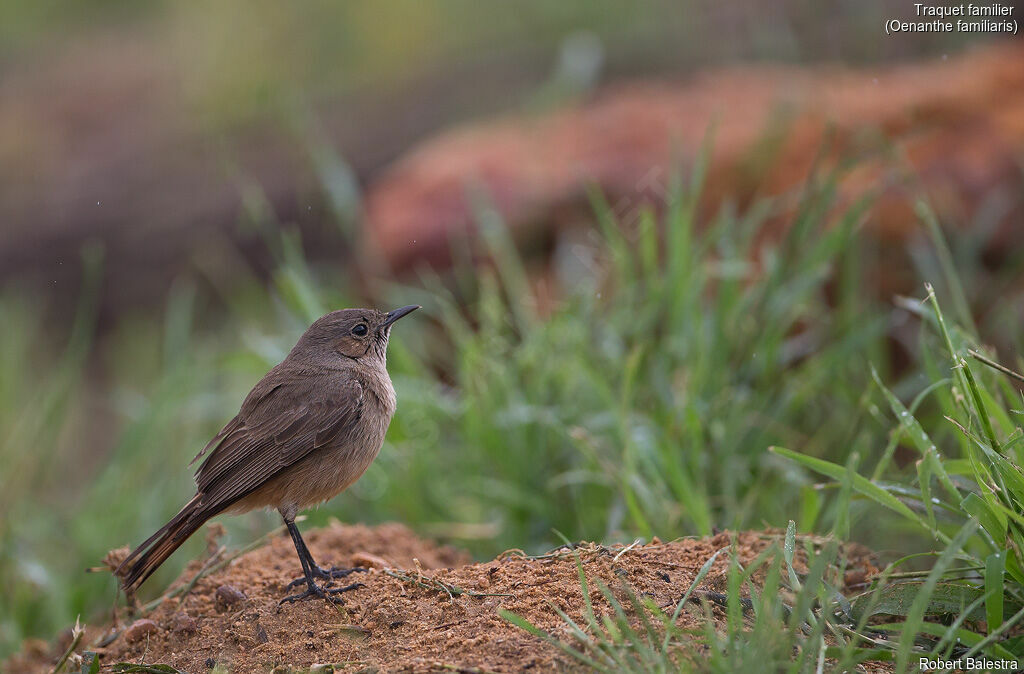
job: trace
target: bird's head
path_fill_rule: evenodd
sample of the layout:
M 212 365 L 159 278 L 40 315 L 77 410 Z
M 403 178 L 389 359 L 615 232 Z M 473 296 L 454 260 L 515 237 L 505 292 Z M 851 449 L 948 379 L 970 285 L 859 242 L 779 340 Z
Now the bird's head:
M 316 320 L 302 336 L 288 357 L 289 360 L 304 361 L 315 361 L 327 365 L 340 359 L 361 362 L 386 361 L 386 350 L 391 328 L 394 322 L 421 307 L 417 305 L 409 305 L 387 312 L 370 309 L 356 308 L 333 311 Z

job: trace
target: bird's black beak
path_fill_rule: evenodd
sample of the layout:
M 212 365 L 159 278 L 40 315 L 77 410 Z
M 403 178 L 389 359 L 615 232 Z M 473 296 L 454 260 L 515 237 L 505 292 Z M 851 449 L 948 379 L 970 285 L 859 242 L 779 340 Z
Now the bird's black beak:
M 414 311 L 417 309 L 422 308 L 418 305 L 409 305 L 389 312 L 386 316 L 386 320 L 381 326 L 381 328 L 386 328 L 396 321 Z

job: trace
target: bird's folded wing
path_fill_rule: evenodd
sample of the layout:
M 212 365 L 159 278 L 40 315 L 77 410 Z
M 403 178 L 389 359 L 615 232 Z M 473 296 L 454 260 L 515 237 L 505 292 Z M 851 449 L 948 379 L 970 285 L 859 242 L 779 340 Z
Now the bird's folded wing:
M 347 379 L 340 385 L 333 385 L 327 390 L 315 390 L 305 382 L 277 385 L 260 396 L 256 389 L 243 406 L 239 415 L 214 438 L 212 449 L 196 473 L 196 481 L 204 508 L 223 509 L 253 491 L 284 469 L 296 463 L 316 449 L 330 443 L 354 428 L 361 415 L 363 399 L 363 388 L 356 379 Z

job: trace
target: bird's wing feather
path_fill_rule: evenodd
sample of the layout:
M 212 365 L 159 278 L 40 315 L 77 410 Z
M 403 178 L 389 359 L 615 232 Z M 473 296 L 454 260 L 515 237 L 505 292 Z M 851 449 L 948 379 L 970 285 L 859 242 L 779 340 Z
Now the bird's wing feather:
M 196 473 L 196 482 L 205 507 L 226 507 L 256 489 L 283 469 L 295 464 L 314 450 L 331 442 L 347 430 L 354 428 L 362 413 L 363 389 L 357 379 L 347 379 L 326 387 L 313 387 L 305 379 L 297 378 L 291 382 L 275 386 L 263 393 L 258 385 L 243 405 L 240 414 L 211 441 L 213 448 Z
M 226 435 L 237 429 L 242 422 L 240 416 L 237 415 L 225 425 L 189 463 L 190 466 L 201 458 L 213 447 L 219 444 Z

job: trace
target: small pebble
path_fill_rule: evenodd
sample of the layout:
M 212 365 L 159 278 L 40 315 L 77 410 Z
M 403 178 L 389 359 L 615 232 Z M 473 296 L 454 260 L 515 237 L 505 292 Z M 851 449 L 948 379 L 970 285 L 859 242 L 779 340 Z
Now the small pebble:
M 236 606 L 243 602 L 247 599 L 246 595 L 241 591 L 230 585 L 220 585 L 215 592 L 215 605 L 220 612 Z
M 179 613 L 173 616 L 171 630 L 178 634 L 195 634 L 198 630 L 198 623 L 194 618 L 184 613 Z
M 138 619 L 125 631 L 125 638 L 127 642 L 135 642 L 141 640 L 158 632 L 160 627 L 152 620 L 148 619 Z
M 867 571 L 863 569 L 856 569 L 847 572 L 844 577 L 844 583 L 847 587 L 860 585 L 867 581 Z
M 381 557 L 365 552 L 356 552 L 350 558 L 350 562 L 353 567 L 374 568 L 390 568 L 394 566 Z

